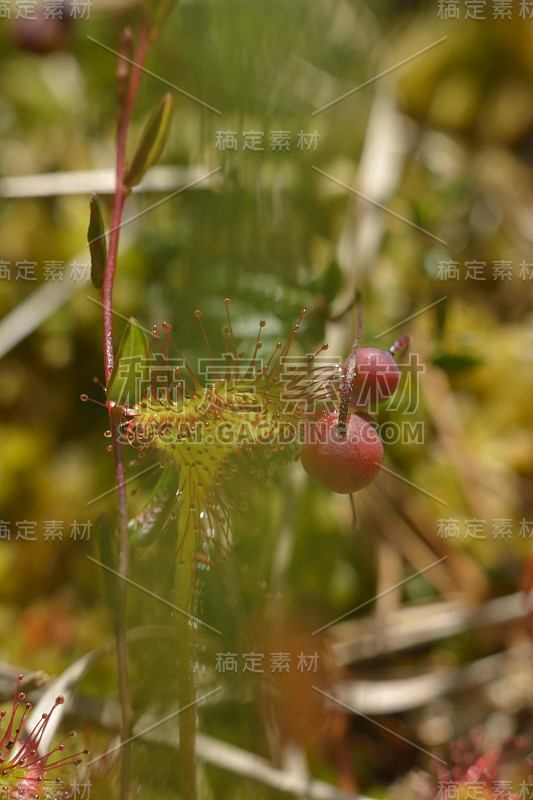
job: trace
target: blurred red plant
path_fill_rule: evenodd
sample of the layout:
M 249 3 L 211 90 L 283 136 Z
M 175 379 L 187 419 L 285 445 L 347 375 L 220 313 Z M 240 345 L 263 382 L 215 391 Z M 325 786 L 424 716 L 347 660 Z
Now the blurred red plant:
M 494 744 L 489 742 L 489 731 L 472 731 L 469 736 L 452 741 L 447 752 L 436 753 L 438 760 L 432 768 L 432 774 L 414 770 L 394 786 L 389 795 L 397 800 L 407 800 L 411 798 L 418 800 L 530 800 L 533 796 L 533 775 L 531 769 L 533 754 L 529 752 L 530 740 L 528 735 L 509 736 Z

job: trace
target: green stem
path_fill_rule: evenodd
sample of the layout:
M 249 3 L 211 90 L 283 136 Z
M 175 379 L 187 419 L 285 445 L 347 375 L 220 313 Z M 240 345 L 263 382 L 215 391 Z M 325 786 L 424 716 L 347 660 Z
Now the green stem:
M 180 746 L 179 757 L 181 792 L 182 800 L 197 800 L 196 761 L 196 684 L 195 673 L 196 651 L 196 632 L 189 622 L 191 618 L 184 613 L 176 612 L 175 625 L 178 643 L 178 683 L 180 708 L 184 709 L 179 716 L 180 736 Z M 193 521 L 195 514 L 188 512 L 194 495 L 189 484 L 183 487 L 183 499 L 182 510 L 178 518 L 178 543 L 179 549 L 175 574 L 174 601 L 177 608 L 194 615 L 194 585 L 196 570 L 196 538 Z

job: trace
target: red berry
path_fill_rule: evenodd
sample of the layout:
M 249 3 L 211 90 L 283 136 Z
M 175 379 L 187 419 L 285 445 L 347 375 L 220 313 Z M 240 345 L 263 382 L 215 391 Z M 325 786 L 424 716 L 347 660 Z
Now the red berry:
M 357 406 L 363 406 L 369 403 L 373 404 L 382 402 L 392 396 L 397 388 L 400 377 L 399 367 L 390 352 L 374 347 L 367 347 L 357 350 L 355 376 L 352 386 L 351 402 Z M 348 369 L 348 359 L 345 364 L 345 369 Z
M 368 423 L 375 428 L 377 427 L 377 423 L 374 417 L 369 413 L 359 408 L 352 413 L 356 414 L 361 419 Z
M 348 415 L 346 433 L 343 438 L 337 431 L 339 417 L 338 412 L 332 412 L 322 417 L 310 427 L 308 437 L 301 450 L 301 460 L 304 468 L 313 481 L 324 488 L 340 493 L 352 493 L 370 484 L 378 474 L 383 457 L 383 446 L 380 438 L 373 426 L 355 414 Z

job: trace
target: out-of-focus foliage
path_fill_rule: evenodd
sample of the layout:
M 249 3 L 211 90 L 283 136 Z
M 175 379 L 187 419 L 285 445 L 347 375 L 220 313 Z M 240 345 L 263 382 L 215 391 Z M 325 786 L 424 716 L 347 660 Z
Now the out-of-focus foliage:
M 234 554 L 223 564 L 204 565 L 198 584 L 198 615 L 224 633 L 220 641 L 206 634 L 198 670 L 200 687 L 215 685 L 217 652 L 245 653 L 272 646 L 268 626 L 284 616 L 275 648 L 320 652 L 325 665 L 329 648 L 312 631 L 371 599 L 394 576 L 398 581 L 446 554 L 447 563 L 406 584 L 401 601 L 462 597 L 469 603 L 515 591 L 533 536 L 532 325 L 533 21 L 521 18 L 515 3 L 511 19 L 468 20 L 439 20 L 437 3 L 277 0 L 220 0 L 177 4 L 146 62 L 151 74 L 144 74 L 129 141 L 131 159 L 144 126 L 164 90 L 172 93 L 175 117 L 161 162 L 188 170 L 186 184 L 220 166 L 219 174 L 180 193 L 140 191 L 128 199 L 122 236 L 115 290 L 116 343 L 132 314 L 147 328 L 166 320 L 179 350 L 194 364 L 209 356 L 193 311 L 199 307 L 215 356 L 224 351 L 225 298 L 230 296 L 233 330 L 240 350 L 252 354 L 259 320 L 265 318 L 264 351 L 284 338 L 303 307 L 308 311 L 292 350 L 300 358 L 329 342 L 328 359 L 344 361 L 355 335 L 354 292 L 362 294 L 365 319 L 362 344 L 389 347 L 400 333 L 412 335 L 411 358 L 403 356 L 401 401 L 381 407 L 378 418 L 385 440 L 387 474 L 355 498 L 357 527 L 348 500 L 312 486 L 298 464 L 278 468 L 271 488 L 261 484 L 253 506 L 258 535 L 236 516 Z M 1 510 L 0 585 L 0 660 L 55 672 L 113 635 L 95 567 L 86 557 L 99 555 L 88 525 L 116 505 L 105 408 L 79 401 L 82 392 L 102 401 L 101 319 L 95 288 L 81 281 L 63 304 L 0 361 L 0 506 Z M 30 47 L 31 36 L 46 36 L 14 17 L 0 20 L 0 176 L 113 169 L 115 140 L 114 50 L 125 24 L 137 25 L 139 8 L 93 1 L 89 18 L 56 25 L 52 46 Z M 0 316 L 6 316 L 45 284 L 52 285 L 72 257 L 84 264 L 90 192 L 80 194 L 74 180 L 69 195 L 2 199 L 0 213 Z M 347 762 L 368 788 L 393 779 L 424 757 L 356 718 L 331 722 L 333 732 L 304 738 L 313 774 L 335 782 L 343 772 L 335 742 L 348 742 Z M 224 675 L 229 699 L 201 711 L 201 725 L 214 735 L 269 757 L 276 751 L 267 730 L 302 731 L 279 714 L 272 723 L 268 665 L 263 674 Z M 132 648 L 132 699 L 139 714 L 151 704 L 165 716 L 175 681 L 172 645 Z M 480 636 L 430 647 L 419 658 L 399 657 L 380 668 L 385 677 L 442 664 L 457 666 L 489 653 L 496 645 Z M 176 545 L 169 527 L 151 548 L 132 559 L 132 579 L 168 598 Z M 137 780 L 144 798 L 172 796 L 173 770 L 165 749 L 150 758 L 140 744 Z M 442 739 L 462 733 L 502 707 L 485 697 L 463 714 L 450 704 L 442 712 Z M 130 625 L 169 624 L 169 608 L 130 590 Z M 278 797 L 234 776 L 211 770 L 216 797 Z M 386 725 L 430 748 L 442 742 L 421 719 L 386 719 Z M 115 688 L 114 663 L 106 658 L 86 678 L 83 687 L 102 697 Z M 129 485 L 131 512 L 139 512 L 155 482 L 145 476 Z M 313 713 L 306 687 L 286 688 L 296 713 Z M 392 215 L 353 196 L 346 186 L 375 197 Z M 374 82 L 372 78 L 432 44 L 428 51 Z M 109 225 L 111 197 L 99 192 L 104 221 Z M 243 147 L 253 131 L 262 133 L 256 150 Z M 221 149 L 223 135 L 237 142 L 235 149 Z M 318 114 L 312 112 L 361 86 Z M 325 668 L 324 686 L 336 673 Z

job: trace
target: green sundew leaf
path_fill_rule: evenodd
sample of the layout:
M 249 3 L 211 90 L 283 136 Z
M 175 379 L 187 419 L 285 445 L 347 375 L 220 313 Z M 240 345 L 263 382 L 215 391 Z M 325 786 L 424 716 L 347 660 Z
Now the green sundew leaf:
M 146 124 L 144 129 L 135 155 L 124 177 L 124 185 L 130 188 L 138 184 L 148 169 L 158 161 L 162 153 L 169 134 L 173 102 L 171 95 L 166 94 Z
M 149 375 L 149 352 L 145 336 L 136 319 L 131 317 L 128 322 L 121 339 L 114 365 L 107 387 L 107 397 L 118 405 L 133 407 L 144 396 L 148 387 Z
M 96 194 L 93 194 L 90 201 L 90 221 L 88 231 L 88 241 L 91 258 L 91 279 L 94 286 L 98 289 L 102 288 L 104 280 L 107 252 L 105 236 L 105 229 L 101 213 L 99 201 Z
M 101 564 L 110 569 L 116 571 L 118 567 L 118 556 L 116 550 L 118 535 L 116 528 L 111 518 L 108 514 L 102 514 L 97 520 L 95 526 L 95 530 Z M 101 571 L 103 592 L 105 600 L 110 611 L 113 616 L 118 617 L 120 610 L 121 603 L 118 577 L 108 570 L 102 567 Z
M 176 465 L 172 464 L 165 467 L 155 486 L 151 496 L 145 508 L 134 518 L 129 521 L 128 526 L 130 544 L 134 547 L 143 548 L 152 544 L 158 536 L 169 517 L 176 498 L 179 486 L 179 475 Z
M 432 358 L 432 363 L 442 369 L 449 374 L 455 374 L 467 371 L 483 363 L 483 360 L 480 356 L 467 354 L 449 353 L 442 353 Z

